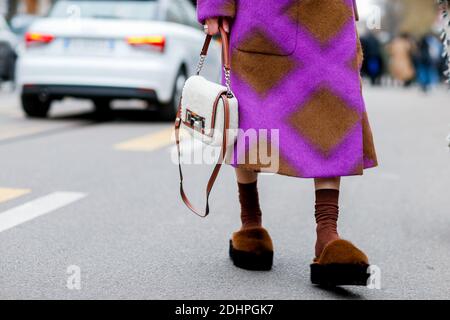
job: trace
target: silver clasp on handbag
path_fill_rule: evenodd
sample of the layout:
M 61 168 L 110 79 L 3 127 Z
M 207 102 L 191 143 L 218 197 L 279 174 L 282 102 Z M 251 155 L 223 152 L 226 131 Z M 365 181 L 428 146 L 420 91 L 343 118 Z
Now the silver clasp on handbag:
M 192 128 L 200 131 L 204 129 L 205 125 L 205 118 L 189 110 L 187 110 L 186 113 L 186 121 L 189 125 Z

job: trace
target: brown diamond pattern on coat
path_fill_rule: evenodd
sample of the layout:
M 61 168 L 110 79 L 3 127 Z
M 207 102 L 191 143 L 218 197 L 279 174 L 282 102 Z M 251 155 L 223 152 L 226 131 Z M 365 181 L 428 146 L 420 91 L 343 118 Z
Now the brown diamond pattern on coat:
M 278 161 L 278 159 L 271 159 L 276 154 L 272 155 L 273 148 L 272 144 L 264 138 L 255 136 L 256 139 L 252 139 L 246 140 L 245 144 L 249 144 L 244 153 L 240 154 L 238 160 L 238 164 L 242 164 L 243 166 L 250 167 L 254 166 L 261 169 L 270 167 L 274 161 Z
M 364 55 L 361 43 L 358 35 L 357 40 L 356 52 L 354 56 L 351 60 L 350 59 L 349 65 L 352 70 L 360 72 L 359 71 L 362 65 L 364 57 Z
M 228 17 L 235 17 L 236 8 L 234 0 L 226 0 L 219 11 L 223 16 Z
M 359 114 L 348 106 L 343 100 L 335 95 L 328 88 L 321 88 L 312 95 L 310 99 L 293 114 L 291 115 L 289 120 L 292 126 L 296 128 L 301 135 L 307 139 L 319 150 L 326 156 L 342 141 L 348 132 L 360 119 Z
M 275 153 L 273 150 L 274 146 L 264 138 L 258 137 L 257 141 L 254 141 L 244 153 L 240 155 L 238 162 L 238 167 L 244 169 L 251 171 L 264 172 L 269 172 L 281 174 L 289 176 L 299 176 L 299 172 L 291 166 L 279 150 Z M 264 148 L 260 149 L 261 145 Z
M 377 157 L 374 144 L 373 141 L 373 137 L 368 118 L 368 116 L 366 110 L 363 114 L 362 120 L 363 132 L 363 151 L 364 157 L 368 159 L 373 161 L 376 166 L 377 163 Z
M 282 56 L 263 54 L 249 53 L 238 50 L 233 50 L 231 59 L 232 71 L 253 88 L 255 92 L 262 96 L 264 96 L 287 75 L 299 65 L 297 62 L 288 56 Z
M 302 0 L 298 3 L 297 1 L 293 1 L 292 7 L 286 11 L 291 20 L 297 18 L 296 22 L 302 25 L 318 39 L 323 45 L 338 33 L 349 19 L 353 19 L 353 12 L 351 7 L 346 4 L 343 0 Z M 298 13 L 296 16 L 295 9 L 298 5 Z
M 361 59 L 360 58 L 357 53 L 347 62 L 347 67 L 351 69 L 352 71 L 360 73 L 360 67 L 361 69 L 362 64 L 360 64 Z
M 364 58 L 364 54 L 361 42 L 358 34 L 357 39 L 357 52 L 356 56 L 357 62 L 359 69 L 362 66 Z
M 246 34 L 243 40 L 241 40 L 238 46 L 240 50 L 251 52 L 260 53 L 265 53 L 277 55 L 286 55 L 287 53 L 283 51 L 280 47 L 264 34 L 264 32 L 260 29 L 253 29 Z
M 363 173 L 364 168 L 363 161 L 361 158 L 354 167 L 349 171 L 349 175 L 362 175 Z
M 286 14 L 293 22 L 298 23 L 299 15 L 298 17 L 298 12 L 299 6 L 298 1 L 296 1 L 294 0 L 287 4 L 287 5 L 283 10 L 285 15 Z
M 359 68 L 358 59 L 356 55 L 351 59 L 350 59 L 348 63 L 347 63 L 349 68 L 354 71 L 358 71 Z
M 280 154 L 279 165 L 279 169 L 277 173 L 280 174 L 288 176 L 297 177 L 300 175 L 301 177 L 301 173 L 296 169 L 290 165 L 284 157 Z

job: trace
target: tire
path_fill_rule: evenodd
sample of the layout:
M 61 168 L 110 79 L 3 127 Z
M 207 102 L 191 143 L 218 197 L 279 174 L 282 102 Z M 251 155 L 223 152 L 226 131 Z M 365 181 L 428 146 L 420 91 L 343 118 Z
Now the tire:
M 21 98 L 22 108 L 26 115 L 31 118 L 46 118 L 50 109 L 51 100 L 47 100 L 43 101 L 40 99 L 38 95 L 30 94 L 26 95 L 22 95 Z
M 113 114 L 111 107 L 111 100 L 107 98 L 95 98 L 97 99 L 93 99 L 94 107 L 94 117 L 97 119 L 103 120 L 110 119 L 112 118 Z
M 183 88 L 187 78 L 185 71 L 181 69 L 178 73 L 175 79 L 172 96 L 170 102 L 161 105 L 160 113 L 160 118 L 165 121 L 174 121 L 178 110 L 178 104 L 180 100 Z

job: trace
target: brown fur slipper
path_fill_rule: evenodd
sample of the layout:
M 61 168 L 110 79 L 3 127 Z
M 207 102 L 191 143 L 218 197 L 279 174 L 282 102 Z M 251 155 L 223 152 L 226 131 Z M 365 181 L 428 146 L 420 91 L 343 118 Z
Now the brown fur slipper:
M 366 286 L 370 275 L 368 272 L 369 262 L 367 257 L 363 252 L 348 241 L 339 239 L 331 242 L 325 247 L 320 256 L 315 258 L 313 264 L 311 264 L 311 283 L 326 286 L 357 285 Z
M 235 266 L 249 270 L 270 270 L 273 262 L 273 246 L 271 238 L 268 232 L 263 227 L 247 228 L 234 233 L 230 242 L 229 254 Z

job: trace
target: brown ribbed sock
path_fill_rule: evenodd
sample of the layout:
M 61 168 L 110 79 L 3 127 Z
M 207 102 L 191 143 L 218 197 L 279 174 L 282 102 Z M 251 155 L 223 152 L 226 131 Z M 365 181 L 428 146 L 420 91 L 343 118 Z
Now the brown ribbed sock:
M 257 181 L 246 184 L 238 183 L 239 196 L 239 200 L 241 205 L 241 215 L 242 229 L 253 227 L 260 227 L 262 219 L 262 213 L 260 208 L 259 201 L 257 186 Z
M 315 251 L 316 257 L 319 257 L 326 245 L 331 241 L 339 239 L 339 236 L 337 230 L 337 223 L 339 211 L 338 200 L 339 202 L 339 190 L 329 189 L 316 190 L 315 218 L 317 225 L 316 231 L 317 235 L 317 239 L 315 247 Z

